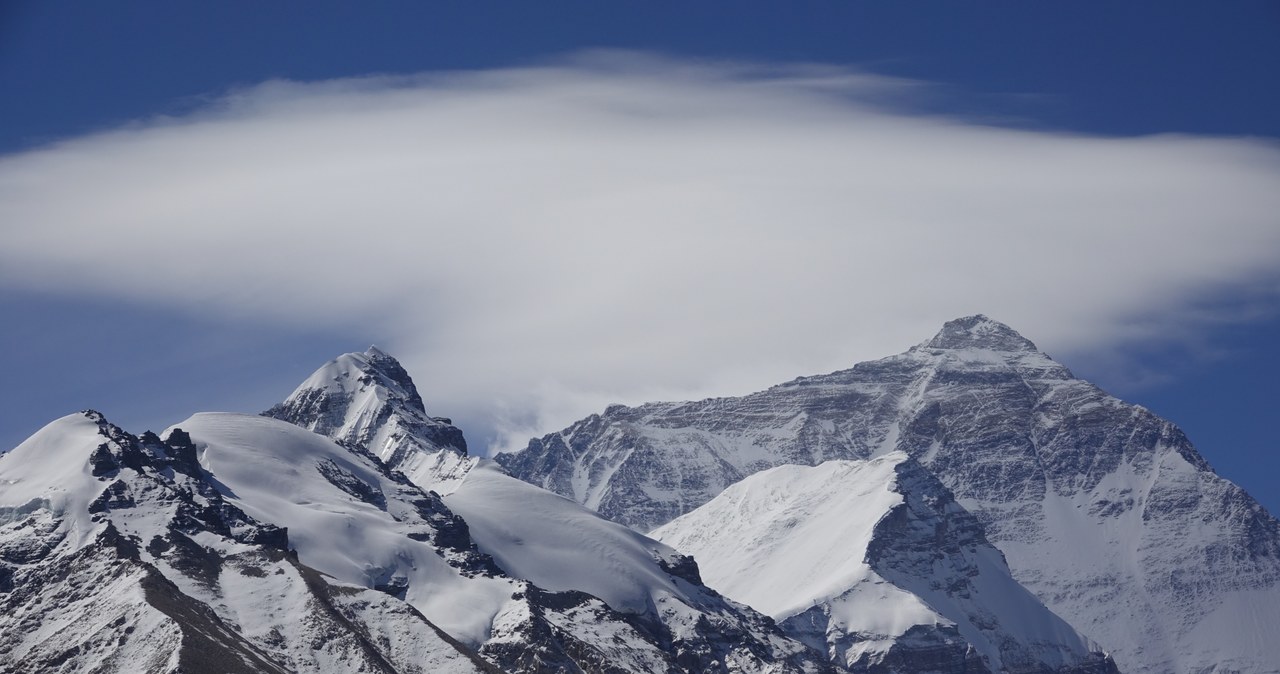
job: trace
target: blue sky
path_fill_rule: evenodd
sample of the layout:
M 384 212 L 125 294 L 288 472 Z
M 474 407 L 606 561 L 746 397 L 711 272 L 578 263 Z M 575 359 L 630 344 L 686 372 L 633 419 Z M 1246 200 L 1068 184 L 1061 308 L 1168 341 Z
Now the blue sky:
M 1082 375 L 1179 423 L 1219 471 L 1280 511 L 1280 464 L 1268 419 L 1280 366 L 1276 258 L 1266 250 L 1280 223 L 1265 220 L 1280 130 L 1280 92 L 1270 84 L 1280 63 L 1280 8 L 1265 2 L 1211 6 L 1188 3 L 951 3 L 920 9 L 885 3 L 514 3 L 357 6 L 338 3 L 219 4 L 18 2 L 0 8 L 0 150 L 12 175 L 49 180 L 9 194 L 0 302 L 7 382 L 0 419 L 0 443 L 10 447 L 53 417 L 91 405 L 132 430 L 166 425 L 204 408 L 256 411 L 279 399 L 326 358 L 376 342 L 403 356 L 436 414 L 458 416 L 475 445 L 568 419 L 608 401 L 751 391 L 769 383 L 903 350 L 956 314 L 986 312 L 1013 325 Z M 893 209 L 862 212 L 866 230 L 805 229 L 809 221 L 839 220 L 841 184 L 825 185 L 831 169 L 877 181 L 888 162 L 849 163 L 840 151 L 801 167 L 786 193 L 815 193 L 793 213 L 794 197 L 757 205 L 846 253 L 827 259 L 759 223 L 753 239 L 730 226 L 662 221 L 607 234 L 574 221 L 643 210 L 655 193 L 679 206 L 654 217 L 741 215 L 703 195 L 776 179 L 777 166 L 690 195 L 661 180 L 673 155 L 654 150 L 692 134 L 702 153 L 732 155 L 739 126 L 743 142 L 778 166 L 797 161 L 790 148 L 870 146 L 902 161 L 911 199 L 945 202 L 938 212 L 987 237 L 987 246 L 954 240 L 975 262 L 948 273 L 987 280 L 930 304 L 926 283 L 880 302 L 867 285 L 898 286 L 874 261 L 916 240 L 875 227 L 907 216 Z M 305 182 L 311 138 L 376 130 L 390 120 L 372 143 L 441 155 L 441 163 L 412 167 L 425 185 L 448 184 L 470 199 L 509 194 L 521 211 L 485 204 L 483 223 L 467 222 L 467 209 L 431 211 L 431 233 L 406 235 L 419 201 L 397 201 L 412 185 L 363 192 L 344 174 L 353 201 L 316 201 Z M 119 210 L 145 196 L 158 156 L 197 183 L 223 176 L 186 167 L 239 142 L 273 154 L 245 154 L 270 172 L 302 175 L 298 196 L 267 204 L 233 187 L 184 203 L 190 182 L 176 182 L 144 205 L 160 225 Z M 1020 204 L 1020 194 L 1062 186 L 1062 204 L 1114 198 L 1088 177 L 1103 170 L 1127 201 L 1112 210 L 1081 210 L 1081 218 L 1146 218 L 1144 228 L 1104 246 L 1109 224 L 1046 220 L 1035 236 L 984 225 L 986 217 L 1027 218 L 1060 197 Z M 974 204 L 937 188 L 949 175 L 917 177 L 921 161 L 965 176 L 967 165 L 1007 181 L 1031 168 L 1046 175 L 1005 199 L 997 189 Z M 1090 274 L 1053 266 L 1033 297 L 1007 291 L 1038 271 L 1005 263 L 1012 254 L 1024 258 L 1077 256 Z M 245 240 L 264 234 L 261 256 L 206 234 L 243 215 Z M 731 312 L 671 300 L 702 280 L 720 292 Z M 442 135 L 405 126 L 398 109 L 464 109 L 465 115 L 430 117 Z M 82 225 L 38 239 L 29 231 L 41 217 L 85 218 Z M 539 197 L 541 159 L 565 146 L 565 168 Z M 475 175 L 498 174 L 490 191 L 446 182 L 491 155 Z M 771 251 L 815 277 L 762 271 Z M 523 239 L 529 228 L 564 222 L 564 240 Z M 599 146 L 613 161 L 600 172 L 622 182 L 594 181 L 590 153 Z M 353 157 L 384 183 L 388 153 Z M 625 118 L 577 107 L 581 99 L 639 111 Z M 1220 231 L 1196 223 L 1199 207 L 1223 218 Z M 936 283 L 928 270 L 897 266 L 891 272 Z M 309 227 L 337 208 L 350 224 Z M 70 258 L 49 252 L 63 240 L 85 246 Z M 693 159 L 692 168 L 730 173 L 734 166 Z M 303 263 L 258 272 L 296 250 Z M 506 231 L 493 221 L 545 213 Z M 420 266 L 442 271 L 426 280 L 401 270 Z M 601 271 L 626 271 L 590 293 Z M 506 156 L 502 147 L 527 144 L 531 155 Z M 741 279 L 779 274 L 758 288 Z M 381 208 L 400 225 L 379 226 Z

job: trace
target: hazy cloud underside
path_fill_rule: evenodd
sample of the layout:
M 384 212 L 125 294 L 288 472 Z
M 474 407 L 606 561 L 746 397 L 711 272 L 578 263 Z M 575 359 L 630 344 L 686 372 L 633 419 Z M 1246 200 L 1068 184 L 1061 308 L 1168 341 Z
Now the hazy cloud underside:
M 154 120 L 0 159 L 0 282 L 12 286 L 94 293 L 228 315 L 344 329 L 364 325 L 417 376 L 432 412 L 463 418 L 481 435 L 549 430 L 612 402 L 744 392 L 801 374 L 830 371 L 925 340 L 945 319 L 979 311 L 1010 323 L 1052 352 L 1100 352 L 1127 341 L 1193 334 L 1200 315 L 1188 310 L 1218 292 L 1271 286 L 1280 267 L 1280 149 L 1259 141 L 1171 136 L 1108 138 L 1003 128 L 910 112 L 921 85 L 834 68 L 769 69 L 607 53 L 536 67 L 422 77 L 266 84 L 231 94 L 184 118 Z

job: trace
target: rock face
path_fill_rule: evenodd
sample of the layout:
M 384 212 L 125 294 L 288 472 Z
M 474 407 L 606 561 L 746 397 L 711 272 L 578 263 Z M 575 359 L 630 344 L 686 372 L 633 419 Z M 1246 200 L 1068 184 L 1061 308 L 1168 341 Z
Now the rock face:
M 462 432 L 448 418 L 428 416 L 414 382 L 397 360 L 374 346 L 365 352 L 345 354 L 319 368 L 283 402 L 262 413 L 326 436 L 346 445 L 370 451 L 390 467 L 407 475 L 417 484 L 432 488 L 446 489 L 462 477 L 475 461 L 467 455 L 467 446 Z
M 496 457 L 513 475 L 571 498 L 637 530 L 648 531 L 696 508 L 750 474 L 784 464 L 817 465 L 832 459 L 868 459 L 894 451 L 904 451 L 939 479 L 986 530 L 987 538 L 1003 552 L 1015 577 L 1061 617 L 1110 651 L 1122 671 L 1133 673 L 1275 672 L 1280 653 L 1273 626 L 1280 624 L 1280 523 L 1240 488 L 1216 475 L 1177 427 L 1138 406 L 1125 403 L 1074 376 L 1009 327 L 980 315 L 948 322 L 935 337 L 901 354 L 827 375 L 806 377 L 745 397 L 612 408 L 537 440 L 520 452 Z
M 702 574 L 709 584 L 773 617 L 792 635 L 826 651 L 833 660 L 851 671 L 882 672 L 886 671 L 1084 673 L 1116 672 L 1115 667 L 1096 647 L 1050 611 L 1012 578 L 1001 554 L 985 538 L 979 524 L 930 473 L 900 451 L 867 461 L 831 460 L 815 467 L 788 465 L 759 472 L 735 484 L 704 505 L 652 532 L 655 537 L 703 561 Z

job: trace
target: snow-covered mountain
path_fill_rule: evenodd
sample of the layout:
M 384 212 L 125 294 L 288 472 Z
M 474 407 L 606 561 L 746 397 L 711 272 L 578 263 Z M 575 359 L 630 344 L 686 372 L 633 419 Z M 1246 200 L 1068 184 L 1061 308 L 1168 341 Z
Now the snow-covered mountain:
M 34 672 L 902 672 L 1114 672 L 1082 634 L 1097 640 L 1126 672 L 1276 672 L 1280 649 L 1272 635 L 1280 619 L 1280 524 L 1238 488 L 1215 475 L 1173 425 L 1078 380 L 1005 325 L 974 316 L 948 323 L 939 335 L 904 354 L 740 398 L 610 408 L 497 463 L 469 456 L 461 432 L 445 418 L 428 416 L 413 381 L 395 359 L 375 349 L 332 360 L 265 415 L 199 414 L 158 435 L 132 436 L 91 411 L 59 419 L 0 459 L 0 674 Z M 706 586 L 691 550 L 713 580 L 734 602 Z M 670 546 L 641 533 L 681 516 L 657 532 Z
M 574 585 L 540 586 L 534 576 L 509 573 L 491 558 L 474 552 L 470 525 L 436 496 L 381 468 L 372 457 L 307 430 L 269 418 L 222 414 L 200 414 L 180 424 L 203 451 L 202 462 L 248 514 L 289 528 L 291 545 L 302 562 L 343 581 L 382 589 L 402 598 L 445 631 L 508 671 L 539 671 L 561 667 L 593 671 L 660 672 L 683 671 L 743 671 L 820 671 L 819 659 L 782 636 L 775 627 L 757 616 L 755 633 L 749 630 L 751 610 L 733 606 L 731 619 L 744 623 L 728 638 L 708 625 L 687 634 L 673 634 L 633 605 L 613 604 Z M 581 568 L 590 566 L 593 545 L 619 564 L 614 574 L 621 578 L 648 570 L 652 580 L 676 584 L 679 565 L 660 566 L 675 557 L 673 550 L 656 559 L 652 552 L 625 559 L 599 527 L 576 530 L 554 544 L 585 551 L 572 557 Z M 557 523 L 528 518 L 526 498 L 507 501 L 510 521 L 527 523 L 521 532 L 531 548 L 551 545 L 540 541 Z M 624 529 L 560 497 L 545 494 L 566 507 L 581 511 L 603 525 Z M 465 494 L 479 491 L 488 501 L 503 490 L 468 486 L 469 476 L 457 490 Z M 520 571 L 531 569 L 539 556 L 535 553 L 523 557 L 505 556 L 527 562 Z M 477 518 L 477 532 L 489 532 L 494 526 Z M 476 538 L 498 551 L 491 535 Z M 510 484 L 542 492 L 507 477 Z M 437 519 L 436 533 L 424 527 Z M 695 623 L 701 612 L 690 608 Z
M 575 502 L 507 476 L 498 465 L 465 456 L 465 444 L 441 445 L 419 433 L 439 433 L 435 425 L 421 423 L 428 418 L 412 381 L 394 358 L 373 349 L 363 354 L 346 354 L 318 369 L 286 402 L 264 413 L 331 436 L 358 453 L 373 450 L 405 468 L 410 479 L 445 496 L 445 505 L 465 522 L 471 539 L 509 576 L 531 582 L 539 591 L 579 597 L 592 609 L 573 614 L 595 627 L 567 626 L 570 633 L 583 628 L 597 641 L 591 645 L 606 656 L 583 668 L 587 671 L 739 671 L 800 672 L 829 670 L 821 654 L 785 636 L 773 622 L 749 608 L 729 601 L 702 585 L 695 562 L 660 543 L 605 518 Z M 276 451 L 266 458 L 283 465 L 255 466 L 252 457 L 214 472 L 286 474 L 298 457 Z M 449 623 L 446 615 L 408 595 L 408 600 L 450 632 L 474 644 L 484 640 Z M 360 561 L 369 563 L 368 544 L 339 537 L 339 550 L 360 550 Z M 447 480 L 422 466 L 442 466 L 436 455 L 455 454 Z M 200 416 L 184 423 L 198 439 L 207 437 Z M 321 497 L 297 493 L 290 502 L 325 502 Z M 336 575 L 338 566 L 317 559 L 317 568 Z M 272 521 L 297 521 L 280 512 L 272 512 Z M 404 559 L 404 554 L 390 550 L 385 559 Z M 480 647 L 483 655 L 495 648 L 492 640 Z M 405 578 L 407 588 L 422 587 L 423 583 Z M 480 612 L 481 622 L 494 619 L 490 612 Z M 332 526 L 313 526 L 317 532 L 330 532 Z M 237 418 L 230 426 L 241 429 L 246 425 Z M 311 559 L 305 550 L 299 549 L 301 559 Z M 610 641 L 624 646 L 606 650 Z M 266 490 L 273 492 L 284 485 L 270 485 Z M 318 441 L 314 433 L 297 432 Z M 441 601 L 432 595 L 420 601 Z
M 835 661 L 855 671 L 1115 672 L 1115 666 L 1086 639 L 1050 611 L 1012 578 L 1002 555 L 984 538 L 981 527 L 934 477 L 905 454 L 896 451 L 868 461 L 833 460 L 814 467 L 790 465 L 768 469 L 737 482 L 709 502 L 654 531 L 653 536 L 701 560 L 705 582 L 775 618 L 789 633 L 827 651 Z
M 1244 491 L 1215 474 L 1176 426 L 1141 407 L 1120 401 L 1073 375 L 1009 327 L 979 315 L 948 322 L 936 336 L 902 354 L 827 375 L 806 377 L 745 397 L 610 408 L 533 442 L 521 452 L 496 456 L 511 474 L 587 505 L 614 520 L 646 532 L 700 506 L 749 475 L 784 464 L 817 465 L 832 459 L 868 459 L 901 450 L 931 471 L 984 526 L 987 538 L 1003 552 L 1015 578 L 1076 629 L 1099 642 L 1129 674 L 1280 672 L 1280 523 Z
M 703 588 L 696 563 L 663 544 L 607 519 L 578 503 L 506 475 L 496 463 L 472 461 L 451 480 L 442 482 L 427 473 L 425 486 L 442 493 L 447 506 L 466 521 L 476 545 L 509 574 L 550 590 L 583 592 L 599 598 L 611 608 L 646 624 L 651 632 L 664 634 L 677 652 L 715 651 L 708 660 L 738 662 L 747 657 L 747 667 L 759 667 L 769 661 L 802 658 L 806 653 L 751 612 Z M 895 568 L 906 566 L 912 554 L 928 564 L 939 555 L 939 535 L 928 528 L 937 522 L 955 538 L 949 572 L 939 572 L 947 589 L 932 591 L 931 600 L 957 602 L 968 610 L 961 635 L 956 622 L 939 617 L 906 634 L 884 635 L 873 641 L 832 624 L 829 646 L 822 637 L 813 638 L 822 607 L 796 615 L 769 611 L 774 618 L 793 618 L 791 635 L 856 671 L 953 672 L 992 670 L 1014 672 L 1114 672 L 1114 665 L 1089 649 L 1087 642 L 1008 577 L 1002 558 L 982 538 L 979 526 L 952 501 L 944 488 L 918 468 L 902 482 L 916 486 L 910 504 L 934 503 L 930 522 L 915 529 L 901 526 L 885 536 L 900 538 L 895 549 L 905 549 L 907 530 L 917 534 L 912 553 L 900 555 Z M 325 383 L 364 380 L 359 395 L 342 397 L 351 410 L 332 405 L 288 415 L 293 422 L 307 428 L 326 428 L 322 415 L 343 419 L 364 418 L 394 419 L 400 414 L 423 416 L 420 399 L 388 412 L 386 401 L 405 401 L 390 385 L 413 391 L 408 375 L 378 378 L 371 371 L 365 354 L 347 354 L 325 366 L 290 398 L 312 398 Z M 412 452 L 434 453 L 442 451 L 413 439 L 411 432 L 382 445 L 385 454 L 417 466 Z M 869 476 L 868 488 L 888 494 L 897 480 L 893 462 L 888 470 Z M 328 424 L 328 432 L 359 450 L 365 446 L 341 424 Z M 871 514 L 871 526 L 892 508 L 873 499 L 858 510 Z M 850 602 L 848 611 L 870 612 L 861 619 L 877 621 L 885 608 Z M 716 565 L 736 558 L 731 548 L 698 555 Z M 829 548 L 833 531 L 808 530 L 815 537 L 805 545 Z M 725 650 L 725 644 L 752 641 L 767 648 L 768 658 L 759 658 L 760 648 Z M 974 561 L 957 562 L 962 549 L 986 546 Z M 389 356 L 378 353 L 383 371 L 404 372 Z M 725 530 L 747 534 L 756 523 L 744 521 L 738 530 L 726 519 Z M 988 589 L 981 599 L 966 598 L 977 582 Z M 978 572 L 980 565 L 987 573 L 978 581 L 969 582 L 965 574 Z M 922 607 L 913 587 L 899 593 Z M 992 620 L 1006 606 L 1004 624 Z M 832 483 L 824 486 L 838 492 L 846 487 Z M 943 582 L 931 577 L 920 582 Z
M 100 414 L 89 412 L 57 419 L 0 460 L 0 672 L 22 674 L 41 672 L 489 672 L 497 671 L 406 603 L 384 593 L 323 574 L 299 561 L 287 530 L 245 513 L 226 484 L 210 476 L 199 462 L 214 458 L 207 447 L 197 448 L 186 434 L 175 430 L 165 441 L 149 433 L 137 438 L 108 423 Z M 439 535 L 430 501 L 419 495 L 424 509 L 414 524 L 427 536 Z
M 821 654 L 783 636 L 773 622 L 700 586 L 693 561 L 645 538 L 552 494 L 546 494 L 600 523 L 581 532 L 592 537 L 611 527 L 636 538 L 632 550 L 597 553 L 620 560 L 613 573 L 644 579 L 643 588 L 671 586 L 669 596 L 653 591 L 654 610 L 616 609 L 604 600 L 569 587 L 544 588 L 504 573 L 491 557 L 477 550 L 466 523 L 437 496 L 387 468 L 374 456 L 285 422 L 260 416 L 217 413 L 197 414 L 160 437 L 130 435 L 91 412 L 56 420 L 0 461 L 0 672 L 410 672 L 829 672 Z M 572 540 L 572 545 L 609 547 L 619 537 Z M 636 588 L 621 581 L 614 590 L 621 597 L 635 596 Z M 537 545 L 538 526 L 524 532 Z M 500 475 L 521 490 L 536 489 Z

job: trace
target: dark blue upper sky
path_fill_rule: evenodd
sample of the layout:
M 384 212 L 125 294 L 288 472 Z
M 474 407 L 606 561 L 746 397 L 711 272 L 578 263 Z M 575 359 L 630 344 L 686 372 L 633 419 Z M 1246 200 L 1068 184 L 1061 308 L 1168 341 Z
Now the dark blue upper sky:
M 94 3 L 48 1 L 0 3 L 0 153 L 10 153 L 154 115 L 180 114 L 219 92 L 273 78 L 312 80 L 346 76 L 517 65 L 593 47 L 641 49 L 695 57 L 850 64 L 878 73 L 941 84 L 935 105 L 940 113 L 988 118 L 1002 123 L 1113 135 L 1180 133 L 1280 138 L 1280 4 L 1273 2 L 1193 3 L 1094 3 L 962 2 L 942 3 L 754 2 L 340 3 L 336 2 Z M 322 334 L 256 325 L 230 325 L 159 309 L 8 289 L 0 293 L 0 341 L 9 383 L 0 418 L 0 444 L 10 447 L 51 418 L 87 405 L 120 411 L 112 417 L 127 426 L 175 420 L 199 409 L 269 404 L 321 362 L 343 350 L 362 349 L 379 336 Z M 1208 338 L 1220 355 L 1210 359 L 1169 352 L 1141 354 L 1146 366 L 1170 374 L 1164 383 L 1128 391 L 1104 369 L 1068 362 L 1077 372 L 1180 423 L 1220 472 L 1242 484 L 1274 511 L 1280 511 L 1280 462 L 1269 421 L 1280 364 L 1280 322 L 1274 310 L 1248 326 L 1225 327 Z
M 1275 82 L 1280 55 L 1280 6 L 1273 2 L 1053 3 L 998 2 L 902 3 L 639 2 L 455 3 L 232 2 L 210 3 L 90 3 L 55 1 L 5 3 L 0 9 L 0 91 L 5 92 L 0 147 L 8 150 L 159 113 L 180 111 L 202 96 L 272 78 L 318 79 L 342 76 L 511 65 L 590 47 L 642 49 L 703 57 L 856 64 L 876 72 L 952 85 L 982 112 L 1021 116 L 1042 125 L 1112 134 L 1181 133 L 1280 136 L 1280 97 Z

